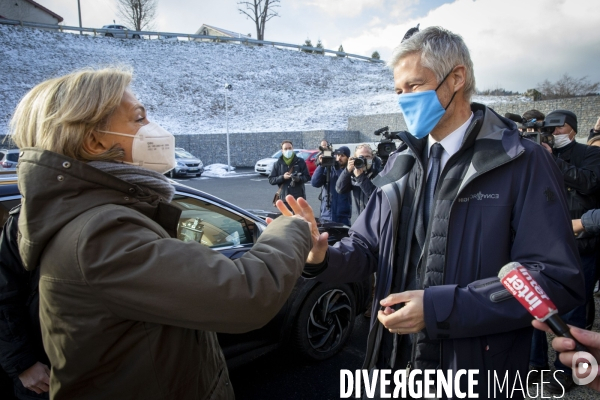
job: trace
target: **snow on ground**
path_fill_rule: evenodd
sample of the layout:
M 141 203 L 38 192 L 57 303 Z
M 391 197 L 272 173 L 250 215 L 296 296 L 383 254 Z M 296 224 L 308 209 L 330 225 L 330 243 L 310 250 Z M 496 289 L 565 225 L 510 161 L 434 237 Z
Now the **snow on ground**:
M 230 132 L 304 131 L 315 130 L 346 130 L 348 116 L 398 112 L 397 97 L 393 92 L 392 74 L 384 64 L 311 54 L 272 47 L 258 47 L 227 43 L 205 43 L 182 41 L 120 39 L 44 31 L 0 25 L 0 133 L 6 132 L 9 119 L 20 98 L 38 82 L 82 68 L 115 65 L 133 66 L 135 78 L 132 86 L 134 91 L 147 108 L 150 119 L 156 121 L 175 134 L 202 133 L 221 133 L 226 131 L 225 110 L 225 83 L 231 84 L 233 88 L 228 94 L 228 119 Z M 478 97 L 473 100 L 488 104 L 514 98 Z
M 221 164 L 217 163 L 215 164 L 211 164 L 205 167 L 204 171 L 203 176 L 208 177 L 215 177 L 222 178 L 240 176 L 236 172 L 234 167 L 232 165 L 231 170 L 228 170 L 228 166 L 225 164 Z

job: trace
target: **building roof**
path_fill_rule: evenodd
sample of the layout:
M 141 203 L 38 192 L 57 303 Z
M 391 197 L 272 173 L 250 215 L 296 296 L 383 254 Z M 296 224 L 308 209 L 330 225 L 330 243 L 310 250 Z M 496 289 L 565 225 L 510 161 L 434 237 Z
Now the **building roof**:
M 201 31 L 203 27 L 209 28 L 220 32 L 227 36 L 232 37 L 238 38 L 243 37 L 248 37 L 248 35 L 244 34 L 242 34 L 231 31 L 216 27 L 205 24 L 203 24 L 198 30 L 195 34 L 200 34 Z
M 40 9 L 43 11 L 44 11 L 52 16 L 57 19 L 59 23 L 62 22 L 63 22 L 64 18 L 59 15 L 55 13 L 43 6 L 36 2 L 32 0 L 23 0 L 31 4 L 35 7 Z

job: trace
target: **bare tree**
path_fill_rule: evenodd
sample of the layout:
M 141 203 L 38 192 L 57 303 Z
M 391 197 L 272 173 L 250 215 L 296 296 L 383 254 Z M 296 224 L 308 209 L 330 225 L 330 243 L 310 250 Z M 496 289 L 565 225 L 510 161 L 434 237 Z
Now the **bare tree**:
M 252 0 L 250 1 L 239 1 L 238 4 L 238 11 L 246 16 L 255 23 L 258 40 L 264 40 L 264 34 L 266 22 L 275 17 L 280 15 L 272 9 L 279 7 L 280 0 Z
M 152 27 L 156 12 L 158 0 L 116 0 L 118 12 L 125 21 L 132 26 L 135 31 L 140 31 L 146 28 L 151 29 Z
M 536 89 L 542 94 L 543 99 L 553 99 L 575 97 L 597 94 L 600 87 L 600 82 L 591 83 L 587 77 L 577 78 L 572 77 L 565 73 L 562 77 L 555 82 L 551 82 L 547 79 L 538 85 Z

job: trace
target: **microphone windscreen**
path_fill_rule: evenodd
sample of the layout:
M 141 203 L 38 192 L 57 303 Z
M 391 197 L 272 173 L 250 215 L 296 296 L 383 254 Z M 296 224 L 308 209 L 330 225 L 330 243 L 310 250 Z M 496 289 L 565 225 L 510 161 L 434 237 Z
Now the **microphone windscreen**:
M 520 263 L 516 262 L 510 262 L 502 267 L 498 274 L 498 277 L 501 279 L 511 270 L 521 265 Z

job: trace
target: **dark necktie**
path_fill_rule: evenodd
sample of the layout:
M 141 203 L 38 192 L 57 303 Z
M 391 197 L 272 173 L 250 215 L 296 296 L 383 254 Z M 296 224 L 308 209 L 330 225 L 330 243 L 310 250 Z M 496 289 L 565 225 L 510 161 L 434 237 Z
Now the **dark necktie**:
M 424 204 L 424 219 L 425 229 L 427 229 L 429 222 L 430 214 L 433 202 L 434 194 L 439 175 L 440 173 L 441 159 L 444 149 L 442 145 L 438 143 L 432 145 L 430 152 L 430 157 L 432 161 L 431 167 L 426 184 Z

